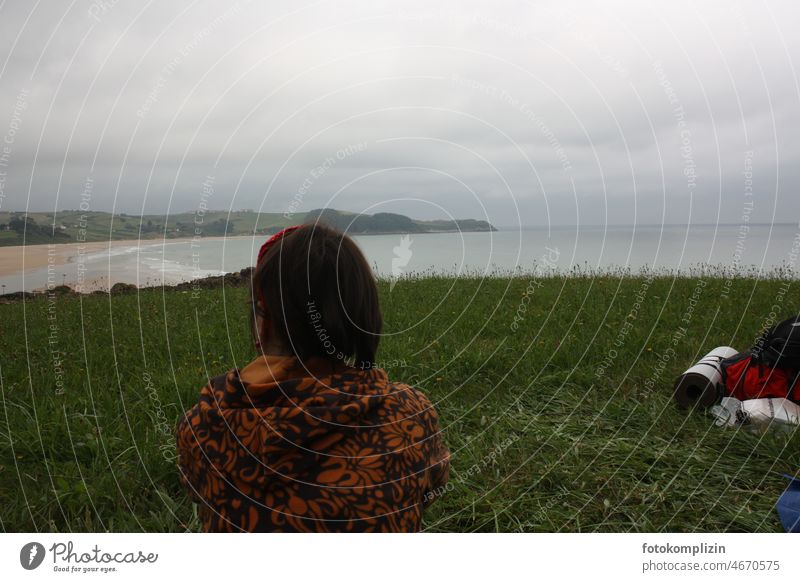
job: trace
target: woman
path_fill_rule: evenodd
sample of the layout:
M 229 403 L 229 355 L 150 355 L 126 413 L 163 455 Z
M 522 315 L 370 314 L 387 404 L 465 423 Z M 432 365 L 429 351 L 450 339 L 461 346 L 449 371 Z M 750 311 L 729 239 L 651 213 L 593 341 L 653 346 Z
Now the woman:
M 181 481 L 199 507 L 204 531 L 400 532 L 420 530 L 423 505 L 431 502 L 447 480 L 449 458 L 431 402 L 417 389 L 389 381 L 385 372 L 374 364 L 382 326 L 376 283 L 366 260 L 352 239 L 325 226 L 309 224 L 284 230 L 268 240 L 261 249 L 252 280 L 252 320 L 258 357 L 243 369 L 234 369 L 211 380 L 200 392 L 200 401 L 178 422 L 177 435 Z

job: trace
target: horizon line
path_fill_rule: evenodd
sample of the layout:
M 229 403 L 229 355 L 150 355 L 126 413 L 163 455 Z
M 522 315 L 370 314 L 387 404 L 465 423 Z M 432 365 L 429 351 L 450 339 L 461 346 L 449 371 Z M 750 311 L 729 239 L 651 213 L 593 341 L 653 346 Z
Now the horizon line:
M 424 221 L 442 220 L 446 221 L 461 220 L 474 220 L 488 222 L 497 229 L 508 230 L 519 228 L 553 228 L 576 227 L 673 227 L 709 226 L 785 226 L 789 225 L 800 226 L 797 221 L 777 222 L 716 222 L 654 223 L 591 223 L 525 224 L 514 225 L 493 223 L 486 218 L 417 218 L 404 214 L 413 220 Z M 0 213 L 51 214 L 70 212 L 104 213 L 114 216 L 125 215 L 135 217 L 155 216 L 164 217 L 196 213 L 196 210 L 176 212 L 171 214 L 132 214 L 128 212 L 119 212 L 115 213 L 104 210 L 81 211 L 80 209 L 48 210 L 14 210 L 2 209 Z M 251 212 L 255 214 L 286 214 L 281 212 L 257 212 L 252 209 L 240 209 L 236 210 L 224 209 L 206 209 L 203 213 L 216 212 L 226 212 L 230 214 L 237 212 Z M 343 210 L 343 212 L 358 214 L 366 214 L 358 211 Z M 331 207 L 323 207 L 326 209 L 342 211 Z M 300 211 L 292 214 L 300 215 Z M 301 214 L 307 214 L 310 210 Z

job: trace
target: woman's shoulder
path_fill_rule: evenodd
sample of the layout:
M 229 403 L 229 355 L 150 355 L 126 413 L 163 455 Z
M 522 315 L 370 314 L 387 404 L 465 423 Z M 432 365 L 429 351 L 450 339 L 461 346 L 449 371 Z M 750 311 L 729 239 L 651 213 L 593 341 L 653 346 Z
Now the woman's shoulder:
M 202 408 L 210 407 L 215 409 L 236 408 L 242 404 L 244 393 L 239 368 L 233 368 L 209 378 L 206 384 L 204 384 L 200 390 L 199 400 L 198 404 Z
M 403 407 L 412 411 L 417 414 L 433 417 L 435 420 L 438 416 L 432 402 L 422 389 L 416 386 L 399 381 L 391 381 L 387 383 L 389 388 L 388 393 L 392 395 Z

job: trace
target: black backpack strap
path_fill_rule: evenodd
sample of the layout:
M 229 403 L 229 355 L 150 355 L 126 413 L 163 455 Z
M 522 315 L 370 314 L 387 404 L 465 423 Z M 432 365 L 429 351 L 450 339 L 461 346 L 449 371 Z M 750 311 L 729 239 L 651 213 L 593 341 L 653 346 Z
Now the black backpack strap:
M 776 327 L 774 326 L 765 330 L 750 350 L 754 362 L 759 364 L 768 363 L 770 349 L 774 341 L 774 334 Z M 770 365 L 774 365 L 771 362 Z

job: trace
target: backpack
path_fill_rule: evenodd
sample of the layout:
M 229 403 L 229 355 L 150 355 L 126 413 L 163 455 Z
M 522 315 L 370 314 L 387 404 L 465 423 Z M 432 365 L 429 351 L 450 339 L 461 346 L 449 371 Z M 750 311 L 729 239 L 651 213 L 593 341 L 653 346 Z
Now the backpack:
M 752 348 L 724 360 L 720 363 L 723 387 L 726 395 L 742 400 L 761 398 L 786 398 L 800 404 L 800 383 L 797 376 L 800 371 L 800 315 L 783 321 L 765 331 Z
M 773 367 L 780 367 L 796 371 L 800 369 L 800 315 L 782 321 L 773 327 L 766 330 L 759 339 L 751 350 L 758 361 Z

